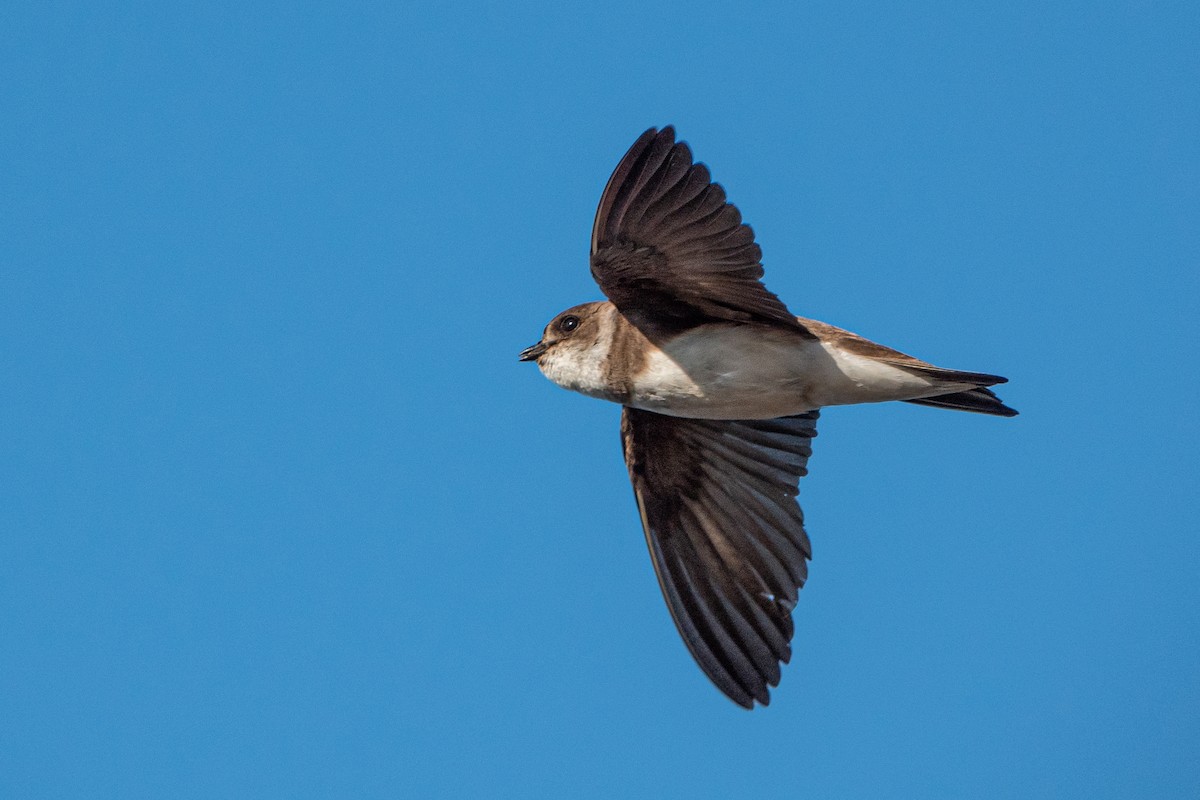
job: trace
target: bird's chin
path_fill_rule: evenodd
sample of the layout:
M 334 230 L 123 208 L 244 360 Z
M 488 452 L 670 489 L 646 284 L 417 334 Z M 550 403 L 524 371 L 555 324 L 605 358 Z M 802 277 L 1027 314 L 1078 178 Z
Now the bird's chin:
M 528 361 L 536 361 L 548 350 L 548 345 L 544 342 L 538 342 L 538 343 L 523 350 L 519 354 L 519 361 L 525 362 Z

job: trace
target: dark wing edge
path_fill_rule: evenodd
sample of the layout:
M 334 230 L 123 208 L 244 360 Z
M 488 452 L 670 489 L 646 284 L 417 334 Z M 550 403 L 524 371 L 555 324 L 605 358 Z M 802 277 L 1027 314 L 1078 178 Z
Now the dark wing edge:
M 746 708 L 769 704 L 769 687 L 778 686 L 781 664 L 790 661 L 793 626 L 791 613 L 806 578 L 811 549 L 797 500 L 799 478 L 806 474 L 818 412 L 772 420 L 723 421 L 676 418 L 625 407 L 621 421 L 626 460 L 656 576 L 677 629 L 700 668 L 729 699 Z
M 593 225 L 591 265 L 593 277 L 610 300 L 627 315 L 644 311 L 675 325 L 689 326 L 710 321 L 767 322 L 804 330 L 782 302 L 762 284 L 761 252 L 750 226 L 743 224 L 738 209 L 727 201 L 723 187 L 712 181 L 706 165 L 694 162 L 689 146 L 676 140 L 673 126 L 658 130 L 652 127 L 641 135 L 617 165 L 602 194 Z

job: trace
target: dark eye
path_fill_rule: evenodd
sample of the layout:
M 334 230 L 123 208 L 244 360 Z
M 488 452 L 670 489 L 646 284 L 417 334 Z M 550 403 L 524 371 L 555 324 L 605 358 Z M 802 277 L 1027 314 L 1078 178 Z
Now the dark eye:
M 569 315 L 562 318 L 559 322 L 558 326 L 561 331 L 568 333 L 573 331 L 579 326 L 579 318 L 573 315 Z

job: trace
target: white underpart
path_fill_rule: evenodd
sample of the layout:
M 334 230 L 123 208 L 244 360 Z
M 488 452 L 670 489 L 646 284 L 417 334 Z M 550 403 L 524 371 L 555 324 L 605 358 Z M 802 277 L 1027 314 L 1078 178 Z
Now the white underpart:
M 745 326 L 704 326 L 681 335 L 651 355 L 641 373 L 635 379 L 629 405 L 675 416 L 717 419 L 763 419 L 797 414 L 823 406 L 921 398 L 968 388 L 970 384 L 946 384 L 870 358 L 850 353 L 828 344 L 790 334 Z

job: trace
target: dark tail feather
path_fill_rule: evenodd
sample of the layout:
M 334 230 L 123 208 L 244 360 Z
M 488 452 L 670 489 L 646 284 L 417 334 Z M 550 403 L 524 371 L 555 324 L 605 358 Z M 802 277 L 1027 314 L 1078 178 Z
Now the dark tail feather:
M 905 401 L 915 404 L 1009 417 L 1016 416 L 1019 412 L 1003 404 L 997 396 L 989 389 L 980 387 L 974 389 L 937 396 Z

